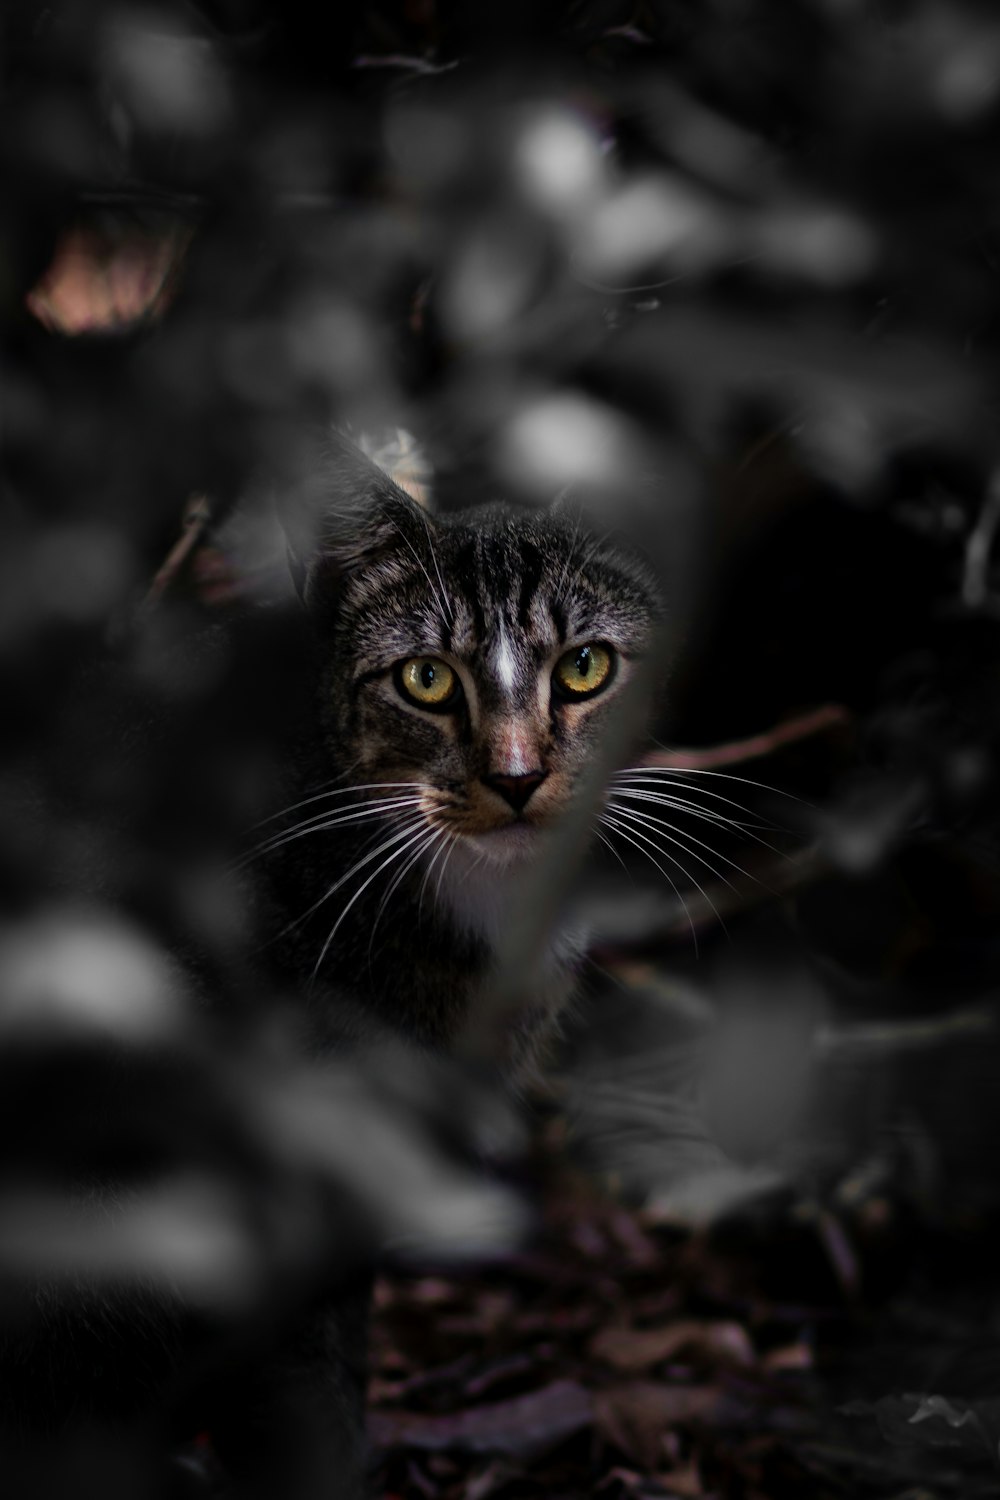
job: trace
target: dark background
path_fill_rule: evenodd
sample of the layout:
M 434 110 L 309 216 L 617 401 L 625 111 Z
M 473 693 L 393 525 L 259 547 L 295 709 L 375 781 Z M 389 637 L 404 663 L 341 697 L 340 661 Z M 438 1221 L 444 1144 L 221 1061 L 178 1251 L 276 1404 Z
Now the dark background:
M 675 655 L 656 736 L 749 783 L 700 781 L 749 807 L 773 849 L 719 830 L 712 867 L 685 890 L 699 938 L 641 851 L 624 851 L 635 885 L 601 867 L 589 888 L 601 933 L 550 1099 L 532 1105 L 536 1163 L 520 1170 L 566 1284 L 533 1285 L 530 1259 L 461 1283 L 386 1280 L 375 1397 L 385 1406 L 386 1482 L 402 1493 L 795 1494 L 989 1493 L 1000 1411 L 995 1341 L 997 860 L 995 748 L 1000 605 L 992 542 L 1000 514 L 995 415 L 1000 301 L 1000 26 L 988 4 L 694 3 L 252 5 L 10 3 L 2 24 L 0 275 L 3 500 L 0 581 L 3 974 L 12 1077 L 4 1179 L 19 1223 L 24 1181 L 52 1181 L 89 1118 L 87 1059 L 58 1057 L 80 917 L 108 963 L 130 941 L 156 1032 L 154 968 L 165 951 L 197 951 L 199 984 L 221 999 L 222 1039 L 187 1012 L 164 1023 L 181 1060 L 198 1051 L 209 1123 L 188 1129 L 169 1076 L 153 1151 L 237 1180 L 274 1230 L 240 1229 L 266 1268 L 267 1307 L 300 1271 L 278 1247 L 287 1162 L 342 1192 L 342 1162 L 301 1163 L 297 1137 L 248 1160 L 262 1075 L 281 1094 L 261 1039 L 279 998 L 259 991 L 251 943 L 218 872 L 261 788 L 282 677 L 264 631 L 202 674 L 173 670 L 175 646 L 229 613 L 248 584 L 229 551 L 248 492 L 288 463 L 303 419 L 418 434 L 443 508 L 508 494 L 543 500 L 569 483 L 616 521 L 624 495 L 648 494 L 644 541 L 671 580 Z M 554 1416 L 542 1447 L 440 1427 L 484 1408 L 477 1374 L 500 1363 L 489 1399 L 528 1399 L 570 1377 L 596 1406 Z M 652 1418 L 617 1390 L 601 1327 L 646 1331 L 685 1317 L 700 1329 L 681 1353 L 638 1364 Z M 25 952 L 54 954 L 38 1034 L 23 1035 Z M 26 1258 L 48 1242 L 43 1225 L 1 1251 L 14 1308 Z M 216 1070 L 238 1036 L 248 1071 L 221 1104 Z M 154 586 L 193 495 L 208 497 L 189 542 Z M 704 1332 L 722 1320 L 745 1333 L 752 1354 L 737 1362 Z M 318 1256 L 339 1233 L 306 1185 Z M 663 1396 L 694 1383 L 719 1395 L 695 1414 Z M 100 1136 L 94 1152 L 147 1161 L 130 1137 Z M 510 1332 L 535 1296 L 546 1335 Z M 561 1298 L 591 1309 L 585 1331 L 568 1332 Z M 409 1409 L 440 1425 L 401 1434 L 390 1421 Z M 798 1350 L 799 1376 L 766 1362 L 780 1348 Z M 505 1329 L 490 1324 L 489 1295 L 509 1297 Z M 450 1346 L 464 1316 L 483 1352 Z M 155 723 L 155 754 L 129 741 Z

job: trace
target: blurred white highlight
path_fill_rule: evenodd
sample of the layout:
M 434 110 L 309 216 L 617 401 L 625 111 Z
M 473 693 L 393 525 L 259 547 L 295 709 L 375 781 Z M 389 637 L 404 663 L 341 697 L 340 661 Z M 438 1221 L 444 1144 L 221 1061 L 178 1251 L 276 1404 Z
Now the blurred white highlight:
M 750 237 L 748 252 L 756 250 L 770 266 L 781 273 L 796 274 L 829 286 L 848 284 L 870 271 L 874 265 L 878 249 L 875 236 L 861 220 L 839 209 L 821 207 L 816 209 L 770 210 L 761 217 Z
M 351 1191 L 375 1214 L 377 1239 L 383 1246 L 450 1260 L 501 1253 L 517 1242 L 527 1228 L 526 1211 L 518 1198 L 506 1187 L 483 1180 L 442 1153 L 419 1120 L 419 1110 L 426 1107 L 419 1097 L 400 1109 L 400 1101 L 373 1088 L 360 1076 L 332 1068 L 324 1074 L 317 1070 L 293 1093 L 287 1090 L 260 1097 L 266 1125 L 299 1161 L 313 1161 Z M 381 1065 L 390 1084 L 400 1059 L 390 1050 Z M 404 1058 L 399 1078 L 403 1082 L 409 1067 Z
M 155 947 L 123 923 L 104 916 L 70 913 L 46 915 L 24 922 L 0 935 L 0 1032 L 11 1029 L 62 1029 L 108 1033 L 131 1042 L 151 1041 L 173 1031 L 179 1020 L 180 982 L 165 958 Z
M 192 1302 L 212 1306 L 214 1310 L 241 1311 L 259 1291 L 263 1268 L 237 1201 L 222 1180 L 196 1174 L 174 1177 L 145 1192 L 81 1199 L 40 1193 L 15 1195 L 3 1200 L 0 1216 L 0 1262 L 5 1268 L 33 1276 L 68 1276 L 161 1284 Z
M 1000 41 L 994 39 L 992 46 L 983 47 L 981 37 L 954 48 L 946 58 L 933 82 L 933 92 L 937 103 L 942 112 L 957 120 L 970 120 L 992 108 L 1000 94 Z
M 603 186 L 604 168 L 600 144 L 595 132 L 578 116 L 567 110 L 551 109 L 539 114 L 522 130 L 514 148 L 514 168 L 519 185 L 526 198 L 537 207 L 558 217 L 572 216 L 596 198 Z
M 708 202 L 679 179 L 664 175 L 636 179 L 603 198 L 582 224 L 578 260 L 583 273 L 600 278 L 617 278 L 631 275 L 650 262 L 669 254 L 680 258 L 679 270 L 718 258 L 721 242 L 729 238 L 724 222 Z
M 210 42 L 196 35 L 166 29 L 169 24 L 156 13 L 136 14 L 121 10 L 105 34 L 105 73 L 113 93 L 119 95 L 129 113 L 146 128 L 197 136 L 208 136 L 227 124 L 231 103 L 226 79 Z
M 609 408 L 589 398 L 567 392 L 550 395 L 515 414 L 502 434 L 500 458 L 505 471 L 516 481 L 547 495 L 567 485 L 580 484 L 605 485 L 622 481 L 630 470 L 630 443 L 627 425 Z
M 541 268 L 539 247 L 526 224 L 518 226 L 495 220 L 469 235 L 447 270 L 441 289 L 441 311 L 451 331 L 461 339 L 474 339 L 502 333 L 523 310 L 531 295 Z

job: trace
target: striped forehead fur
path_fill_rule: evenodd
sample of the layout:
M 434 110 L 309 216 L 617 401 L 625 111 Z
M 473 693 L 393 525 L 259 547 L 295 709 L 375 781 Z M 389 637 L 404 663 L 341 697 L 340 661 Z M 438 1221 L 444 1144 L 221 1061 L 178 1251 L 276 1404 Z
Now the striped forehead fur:
M 557 645 L 586 636 L 608 640 L 625 652 L 649 627 L 655 592 L 650 576 L 634 556 L 608 539 L 602 543 L 565 516 L 495 505 L 426 523 L 423 517 L 412 517 L 407 532 L 375 549 L 366 567 L 353 567 L 341 583 L 341 617 L 353 640 L 360 674 L 403 654 L 449 652 L 467 659 L 508 692 L 528 680 Z

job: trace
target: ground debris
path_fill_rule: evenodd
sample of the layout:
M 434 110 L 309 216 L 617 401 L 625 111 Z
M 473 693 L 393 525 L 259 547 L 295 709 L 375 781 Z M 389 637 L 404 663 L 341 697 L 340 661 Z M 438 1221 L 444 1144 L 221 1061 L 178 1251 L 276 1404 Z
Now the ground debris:
M 768 1226 L 768 1256 L 760 1255 L 759 1226 L 743 1236 L 683 1233 L 613 1199 L 572 1168 L 550 1141 L 542 1171 L 543 1226 L 533 1244 L 476 1277 L 394 1273 L 378 1282 L 371 1397 L 373 1445 L 380 1455 L 385 1492 L 437 1500 L 477 1500 L 598 1496 L 603 1500 L 703 1500 L 733 1496 L 743 1500 L 931 1499 L 991 1493 L 1000 1427 L 1000 1405 L 936 1393 L 892 1395 L 890 1369 L 968 1345 L 969 1321 L 942 1311 L 930 1322 L 902 1298 L 879 1316 L 845 1295 L 820 1253 L 803 1268 L 803 1229 L 793 1214 Z M 881 1393 L 863 1401 L 854 1394 L 884 1379 Z

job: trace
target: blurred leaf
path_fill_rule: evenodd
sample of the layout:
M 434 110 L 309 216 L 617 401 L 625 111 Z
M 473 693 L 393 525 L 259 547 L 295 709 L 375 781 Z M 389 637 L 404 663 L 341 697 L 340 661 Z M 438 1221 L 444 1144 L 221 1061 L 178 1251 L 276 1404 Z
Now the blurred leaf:
M 643 1329 L 610 1327 L 598 1333 L 589 1345 L 591 1355 L 626 1373 L 636 1373 L 679 1356 L 685 1356 L 699 1363 L 745 1365 L 753 1364 L 756 1358 L 750 1339 L 741 1325 L 731 1322 L 712 1322 L 680 1321 L 659 1328 Z
M 665 1455 L 664 1440 L 674 1425 L 709 1419 L 719 1400 L 719 1392 L 712 1386 L 678 1386 L 646 1382 L 637 1382 L 600 1391 L 596 1398 L 597 1427 L 602 1436 L 646 1471 L 659 1469 Z
M 379 1412 L 373 1416 L 370 1427 L 372 1439 L 379 1447 L 408 1447 L 428 1450 L 503 1455 L 526 1460 L 536 1458 L 593 1422 L 593 1404 L 590 1395 L 575 1381 L 563 1380 L 507 1402 L 474 1407 L 441 1417 L 404 1412 Z

